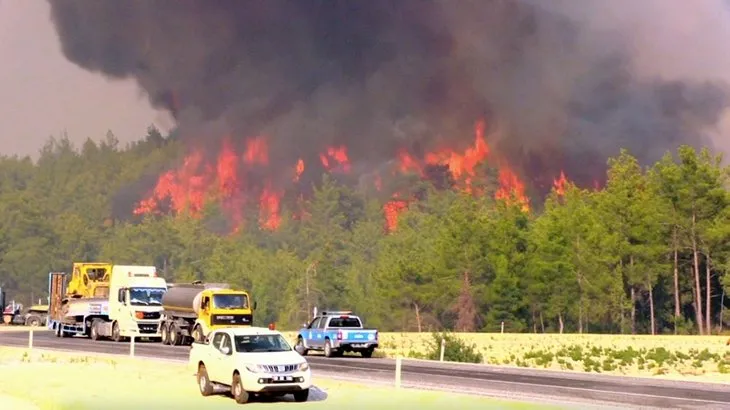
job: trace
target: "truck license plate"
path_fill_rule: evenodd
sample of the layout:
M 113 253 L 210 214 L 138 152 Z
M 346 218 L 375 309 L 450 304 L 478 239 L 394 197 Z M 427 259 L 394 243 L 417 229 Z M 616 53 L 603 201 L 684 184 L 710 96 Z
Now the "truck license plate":
M 275 381 L 284 382 L 289 382 L 293 381 L 293 377 L 291 376 L 273 376 L 273 380 Z
M 358 348 L 362 348 L 367 347 L 367 344 L 365 343 L 356 343 L 358 344 L 353 344 L 353 347 Z

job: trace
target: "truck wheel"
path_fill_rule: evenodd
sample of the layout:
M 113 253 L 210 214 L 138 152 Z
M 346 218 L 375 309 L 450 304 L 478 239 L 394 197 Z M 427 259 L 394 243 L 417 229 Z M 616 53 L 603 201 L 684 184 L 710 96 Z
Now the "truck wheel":
M 95 341 L 99 340 L 100 338 L 98 331 L 99 322 L 98 319 L 94 319 L 91 323 L 90 330 L 90 338 Z
M 303 402 L 307 401 L 309 394 L 309 389 L 305 389 L 300 391 L 296 391 L 293 393 L 295 401 L 298 402 Z
M 161 342 L 164 346 L 165 345 L 169 344 L 169 332 L 168 327 L 167 325 L 163 323 L 160 328 L 161 338 Z
M 324 348 L 324 353 L 327 358 L 335 356 L 331 346 L 330 340 L 326 340 Z
M 116 342 L 120 342 L 122 339 L 120 332 L 119 326 L 117 322 L 114 322 L 112 328 L 112 340 Z
M 41 325 L 41 321 L 42 321 L 40 317 L 34 315 L 26 318 L 25 325 L 34 327 L 39 326 Z
M 214 393 L 214 389 L 208 377 L 205 365 L 199 364 L 197 375 L 198 385 L 202 396 L 208 396 Z
M 245 391 L 241 381 L 240 376 L 237 372 L 233 376 L 231 387 L 231 392 L 234 398 L 238 404 L 244 404 L 248 402 L 250 397 L 249 393 Z
M 182 337 L 181 336 L 177 331 L 177 329 L 175 325 L 171 325 L 169 329 L 169 344 L 172 346 L 178 346 L 180 345 L 182 341 Z
M 373 353 L 373 349 L 365 349 L 360 352 L 363 358 L 371 358 Z
M 300 335 L 297 339 L 297 344 L 296 342 L 295 350 L 298 350 L 302 356 L 306 356 L 308 353 L 308 349 L 304 346 L 303 339 Z
M 55 336 L 60 338 L 61 336 L 61 327 L 60 323 L 58 324 L 57 324 L 54 330 L 54 332 Z

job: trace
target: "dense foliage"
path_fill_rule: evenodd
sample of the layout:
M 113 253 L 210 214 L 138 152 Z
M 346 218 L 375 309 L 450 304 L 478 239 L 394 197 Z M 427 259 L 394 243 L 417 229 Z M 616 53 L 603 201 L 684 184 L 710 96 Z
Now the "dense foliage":
M 109 261 L 120 264 L 156 264 L 169 281 L 205 280 L 224 281 L 249 289 L 258 303 L 256 321 L 261 325 L 275 320 L 283 328 L 293 328 L 305 321 L 312 307 L 351 308 L 363 316 L 371 327 L 399 331 L 452 329 L 462 331 L 506 331 L 566 332 L 709 333 L 721 328 L 730 252 L 730 196 L 727 188 L 729 172 L 712 153 L 683 146 L 646 170 L 626 151 L 610 160 L 604 189 L 583 189 L 568 182 L 553 189 L 543 204 L 529 212 L 489 195 L 471 195 L 457 190 L 439 189 L 424 181 L 404 183 L 419 199 L 400 215 L 396 231 L 384 232 L 383 199 L 350 187 L 325 174 L 305 203 L 307 218 L 286 217 L 277 231 L 258 230 L 255 223 L 235 235 L 220 234 L 214 205 L 202 219 L 176 215 L 138 217 L 131 214 L 142 181 L 154 178 L 184 152 L 182 144 L 151 129 L 146 139 L 122 149 L 111 133 L 101 144 L 88 141 L 78 150 L 66 139 L 48 141 L 37 161 L 12 157 L 0 158 L 0 283 L 12 296 L 25 300 L 46 296 L 48 271 L 68 269 L 73 261 Z

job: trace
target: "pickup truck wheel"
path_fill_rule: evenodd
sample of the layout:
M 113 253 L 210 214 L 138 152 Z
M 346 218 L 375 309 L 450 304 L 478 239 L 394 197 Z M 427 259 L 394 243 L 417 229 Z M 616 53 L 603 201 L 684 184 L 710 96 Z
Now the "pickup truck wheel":
M 363 358 L 371 358 L 373 353 L 373 349 L 365 349 L 360 352 Z
M 325 343 L 324 349 L 324 353 L 326 357 L 333 357 L 334 355 L 331 345 L 330 340 L 326 340 Z
M 309 394 L 309 389 L 305 389 L 303 390 L 294 392 L 293 394 L 296 402 L 303 402 L 307 401 Z
M 209 396 L 213 394 L 214 390 L 213 386 L 208 377 L 205 365 L 200 364 L 198 368 L 197 377 L 198 385 L 202 396 Z
M 295 348 L 298 352 L 299 351 L 302 356 L 306 356 L 308 353 L 308 349 L 304 346 L 303 339 L 300 335 L 297 339 L 297 342 Z
M 245 390 L 240 379 L 240 375 L 237 373 L 233 375 L 231 387 L 231 392 L 234 398 L 238 404 L 244 404 L 248 402 L 250 397 L 249 393 Z

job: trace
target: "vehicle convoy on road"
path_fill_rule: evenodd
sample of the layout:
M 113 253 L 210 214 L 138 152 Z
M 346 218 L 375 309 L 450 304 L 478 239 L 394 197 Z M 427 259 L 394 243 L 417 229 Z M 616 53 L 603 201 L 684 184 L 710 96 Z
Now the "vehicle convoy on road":
M 167 291 L 162 298 L 163 312 L 163 317 L 161 333 L 163 344 L 174 345 L 190 344 L 194 341 L 202 341 L 212 331 L 222 327 L 251 326 L 256 303 L 251 307 L 249 294 L 243 290 L 232 289 L 230 285 L 225 283 L 204 283 L 197 281 L 192 283 L 169 283 Z
M 83 335 L 95 340 L 110 337 L 115 341 L 122 341 L 133 337 L 161 339 L 160 329 L 162 305 L 161 299 L 167 288 L 166 279 L 158 277 L 154 266 L 114 265 L 107 263 L 74 263 L 72 273 L 58 272 L 50 272 L 49 277 L 50 312 L 47 326 L 59 337 L 69 337 L 75 335 Z
M 215 385 L 228 386 L 237 403 L 242 404 L 248 402 L 252 395 L 266 395 L 281 396 L 292 393 L 296 402 L 307 401 L 312 383 L 311 370 L 307 361 L 292 348 L 279 331 L 258 327 L 229 327 L 212 331 L 209 337 L 200 342 L 193 342 L 189 357 L 189 366 L 193 369 L 197 369 L 197 380 L 201 395 L 206 396 L 213 394 Z
M 300 354 L 305 355 L 312 350 L 324 351 L 326 357 L 340 356 L 345 352 L 357 352 L 366 358 L 370 358 L 378 345 L 378 331 L 374 329 L 365 329 L 360 318 L 349 311 L 324 311 L 316 315 L 312 321 L 298 332 L 296 348 Z

